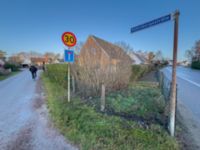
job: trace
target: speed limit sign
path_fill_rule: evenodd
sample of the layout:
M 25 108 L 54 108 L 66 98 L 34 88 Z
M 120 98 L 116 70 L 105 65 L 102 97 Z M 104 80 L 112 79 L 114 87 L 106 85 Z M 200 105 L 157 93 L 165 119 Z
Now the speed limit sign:
M 76 45 L 77 39 L 76 41 L 76 36 L 71 32 L 64 32 L 62 35 L 62 40 L 65 45 L 69 47 L 72 47 Z

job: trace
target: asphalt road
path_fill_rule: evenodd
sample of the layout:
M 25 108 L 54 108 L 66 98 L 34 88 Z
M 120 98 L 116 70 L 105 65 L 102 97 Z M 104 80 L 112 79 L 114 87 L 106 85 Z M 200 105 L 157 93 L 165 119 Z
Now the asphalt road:
M 42 92 L 39 79 L 35 81 L 31 79 L 31 75 L 29 71 L 25 70 L 15 76 L 9 78 L 3 81 L 0 81 L 0 150 L 46 150 L 44 149 L 53 150 L 72 150 L 77 149 L 70 145 L 65 139 L 53 126 L 48 116 L 48 112 L 46 106 L 44 102 L 44 95 Z
M 194 140 L 199 147 L 195 149 L 200 149 L 200 71 L 198 70 L 194 70 L 189 68 L 183 67 L 178 67 L 177 70 L 177 74 L 178 94 L 178 99 L 177 97 L 178 104 L 178 108 L 183 118 L 183 120 L 190 133 L 191 133 L 194 139 Z M 171 67 L 167 67 L 163 69 L 162 70 L 167 77 L 171 80 L 171 75 L 172 69 Z

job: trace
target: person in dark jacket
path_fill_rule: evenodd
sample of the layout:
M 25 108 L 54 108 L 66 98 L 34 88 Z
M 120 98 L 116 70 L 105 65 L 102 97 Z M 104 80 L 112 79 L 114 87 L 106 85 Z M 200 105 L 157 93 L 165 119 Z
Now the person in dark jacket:
M 45 73 L 46 68 L 45 67 L 45 62 L 43 62 L 42 69 Z
M 34 80 L 37 76 L 37 68 L 33 65 L 31 65 L 29 69 L 32 75 L 32 77 Z

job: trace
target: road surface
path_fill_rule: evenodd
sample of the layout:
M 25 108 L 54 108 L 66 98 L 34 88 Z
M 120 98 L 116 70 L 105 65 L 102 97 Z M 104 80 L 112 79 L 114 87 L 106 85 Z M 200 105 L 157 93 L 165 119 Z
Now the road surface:
M 178 99 L 177 97 L 178 105 L 178 109 L 181 114 L 182 117 L 185 124 L 192 136 L 194 140 L 198 147 L 198 148 L 195 149 L 200 149 L 200 71 L 198 70 L 194 70 L 189 68 L 183 67 L 178 67 L 177 70 L 177 74 L 178 94 Z M 167 77 L 171 80 L 172 67 L 167 67 L 163 69 L 162 70 Z
M 0 82 L 0 150 L 61 150 L 72 150 L 77 149 L 70 145 L 65 139 L 53 126 L 48 116 L 48 112 L 46 106 L 44 102 L 44 94 L 42 93 L 41 84 L 39 84 L 39 79 L 36 79 L 36 81 L 32 80 L 30 72 L 27 69 L 17 75 Z

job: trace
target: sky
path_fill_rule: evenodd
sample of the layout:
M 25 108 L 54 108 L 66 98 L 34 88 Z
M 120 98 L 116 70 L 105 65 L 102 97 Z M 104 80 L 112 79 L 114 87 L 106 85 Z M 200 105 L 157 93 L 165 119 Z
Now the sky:
M 61 40 L 62 33 L 66 31 L 71 31 L 76 35 L 78 43 L 79 41 L 86 42 L 88 35 L 94 35 L 107 41 L 112 42 L 124 41 L 132 46 L 134 50 L 154 51 L 161 50 L 164 56 L 171 59 L 172 58 L 173 44 L 173 28 L 174 22 L 170 21 L 132 34 L 130 32 L 131 27 L 144 23 L 168 14 L 174 12 L 177 8 L 180 12 L 178 54 L 178 59 L 181 60 L 185 59 L 185 50 L 192 48 L 195 42 L 200 39 L 200 8 L 199 10 L 200 0 L 116 0 L 0 0 L 0 50 L 4 50 L 9 55 L 22 51 L 33 51 L 41 53 L 49 52 L 62 53 L 65 47 Z

